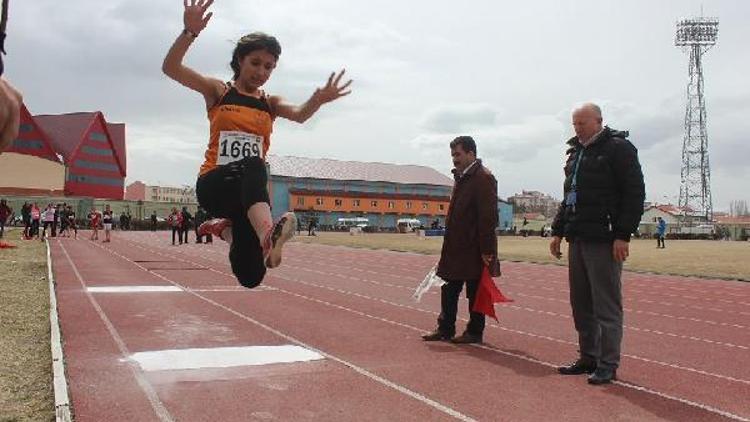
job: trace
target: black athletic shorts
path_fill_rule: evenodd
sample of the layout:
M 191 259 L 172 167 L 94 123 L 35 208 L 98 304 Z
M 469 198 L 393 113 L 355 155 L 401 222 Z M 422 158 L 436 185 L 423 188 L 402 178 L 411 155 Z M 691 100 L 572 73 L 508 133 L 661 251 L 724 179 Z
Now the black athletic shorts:
M 199 205 L 215 218 L 226 218 L 232 220 L 232 243 L 230 247 L 229 258 L 233 272 L 242 286 L 253 288 L 260 284 L 266 272 L 261 245 L 254 229 L 248 221 L 247 210 L 253 205 L 260 202 L 270 203 L 267 187 L 268 178 L 265 164 L 259 157 L 249 157 L 216 168 L 199 177 L 196 184 L 196 192 Z

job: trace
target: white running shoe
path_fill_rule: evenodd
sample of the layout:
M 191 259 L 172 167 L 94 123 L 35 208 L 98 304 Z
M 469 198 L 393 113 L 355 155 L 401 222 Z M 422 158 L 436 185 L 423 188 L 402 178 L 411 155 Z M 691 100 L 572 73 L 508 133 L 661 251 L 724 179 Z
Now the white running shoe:
M 281 217 L 274 227 L 271 236 L 271 240 L 272 244 L 270 252 L 266 260 L 266 268 L 276 268 L 281 264 L 282 256 L 282 245 L 293 237 L 296 229 L 297 221 L 295 214 L 292 212 L 286 212 Z

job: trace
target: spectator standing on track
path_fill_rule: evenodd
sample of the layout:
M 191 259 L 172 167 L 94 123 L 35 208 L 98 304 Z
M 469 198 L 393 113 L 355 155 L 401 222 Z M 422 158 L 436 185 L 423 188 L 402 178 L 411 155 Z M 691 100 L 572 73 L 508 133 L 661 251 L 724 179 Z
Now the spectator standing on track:
M 181 227 L 182 239 L 180 243 L 183 244 L 188 244 L 188 232 L 190 231 L 190 227 L 193 220 L 193 216 L 189 212 L 186 206 L 182 207 L 181 216 L 182 214 Z
M 499 276 L 499 263 L 497 255 L 497 238 L 495 230 L 498 222 L 497 197 L 497 180 L 477 156 L 477 150 L 475 140 L 468 136 L 459 136 L 450 143 L 452 160 L 455 167 L 452 171 L 454 176 L 455 182 L 445 222 L 446 231 L 436 274 L 446 282 L 441 288 L 441 312 L 437 320 L 438 326 L 436 330 L 421 337 L 426 341 L 448 341 L 460 344 L 482 342 L 485 325 L 485 314 L 472 311 L 479 286 L 479 282 L 484 266 L 488 267 L 492 276 Z M 469 300 L 470 318 L 465 331 L 461 336 L 454 337 L 458 303 L 464 283 L 466 284 L 466 295 Z
M 565 237 L 569 244 L 568 262 L 570 299 L 575 327 L 578 333 L 580 358 L 572 364 L 558 368 L 558 372 L 564 375 L 590 374 L 588 382 L 595 385 L 608 383 L 615 379 L 620 360 L 620 351 L 623 329 L 623 315 L 621 281 L 622 264 L 628 256 L 631 234 L 637 229 L 643 210 L 645 191 L 643 176 L 636 149 L 627 139 L 627 134 L 602 126 L 601 109 L 595 104 L 587 103 L 575 109 L 571 118 L 576 135 L 568 141 L 567 160 L 565 167 L 564 196 L 553 223 L 553 236 L 550 246 L 550 253 L 559 259 L 561 238 Z
M 153 211 L 150 217 L 151 227 L 151 231 L 156 231 L 157 225 L 157 216 L 156 211 Z
M 21 209 L 22 220 L 24 225 L 23 239 L 29 239 L 31 236 L 31 206 L 32 205 L 25 201 Z
M 212 235 L 209 233 L 205 235 L 200 235 L 198 228 L 201 224 L 209 219 L 207 213 L 202 207 L 198 206 L 195 216 L 195 222 L 194 226 L 196 239 L 195 243 L 199 244 L 204 243 L 202 238 L 206 237 L 206 243 L 212 243 Z
M 68 215 L 68 208 L 65 203 L 60 206 L 59 213 L 59 236 L 64 237 L 69 236 L 69 232 L 68 228 L 69 224 Z
M 99 226 L 101 222 L 101 214 L 93 206 L 88 216 L 90 225 L 92 232 L 90 240 L 98 240 L 98 234 Z
M 68 221 L 68 226 L 70 230 L 71 228 L 74 232 L 75 239 L 77 239 L 77 230 L 76 215 L 72 208 L 72 206 L 68 205 L 67 208 L 66 216 Z M 69 233 L 68 231 L 68 235 L 69 237 Z
M 47 207 L 44 211 L 42 217 L 43 224 L 42 235 L 40 240 L 44 240 L 46 236 L 50 236 L 51 234 L 55 216 L 55 210 L 51 203 Z M 49 228 L 49 232 L 47 231 Z
M 41 217 L 41 211 L 38 206 L 37 203 L 33 203 L 30 210 L 31 222 L 31 230 L 30 237 L 34 237 L 39 238 L 39 232 Z
M 171 213 L 168 218 L 168 222 L 170 227 L 172 231 L 172 245 L 175 245 L 175 236 L 177 235 L 178 241 L 179 239 L 179 244 L 182 244 L 182 235 L 180 231 L 182 226 L 182 215 L 177 209 L 173 207 Z
M 113 221 L 113 212 L 110 208 L 110 204 L 106 204 L 105 209 L 102 214 L 102 222 L 105 235 L 105 239 L 101 242 L 111 242 L 111 233 Z
M 59 216 L 60 208 L 60 204 L 57 204 L 53 206 L 53 220 L 51 228 L 51 237 L 56 237 L 57 235 L 57 230 L 59 225 L 60 215 Z

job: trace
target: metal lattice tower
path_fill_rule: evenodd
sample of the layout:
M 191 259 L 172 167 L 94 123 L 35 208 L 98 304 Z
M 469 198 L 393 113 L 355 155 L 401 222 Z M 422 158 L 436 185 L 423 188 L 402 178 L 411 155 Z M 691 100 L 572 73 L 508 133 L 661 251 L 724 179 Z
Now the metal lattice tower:
M 697 17 L 678 21 L 675 44 L 689 54 L 689 78 L 687 88 L 687 100 L 684 125 L 685 129 L 683 141 L 680 196 L 679 194 L 679 205 L 686 217 L 690 215 L 711 221 L 713 216 L 712 201 L 710 185 L 710 173 L 704 92 L 702 61 L 703 54 L 716 44 L 718 29 L 718 19 L 714 18 Z

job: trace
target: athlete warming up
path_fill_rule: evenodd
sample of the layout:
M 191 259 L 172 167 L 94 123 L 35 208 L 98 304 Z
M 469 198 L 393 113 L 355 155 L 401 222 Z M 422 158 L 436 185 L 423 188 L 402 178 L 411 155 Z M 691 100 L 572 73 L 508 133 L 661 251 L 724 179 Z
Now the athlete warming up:
M 283 244 L 293 236 L 297 219 L 292 212 L 286 212 L 274 226 L 270 207 L 265 159 L 269 147 L 274 118 L 280 117 L 300 123 L 305 122 L 324 104 L 349 94 L 350 80 L 342 84 L 343 71 L 332 73 L 324 87 L 318 88 L 306 102 L 300 105 L 290 104 L 279 96 L 269 95 L 261 89 L 275 68 L 282 50 L 276 38 L 258 31 L 244 36 L 237 42 L 232 55 L 230 65 L 234 73 L 232 80 L 228 82 L 205 76 L 185 66 L 182 61 L 188 49 L 204 29 L 212 16 L 208 9 L 214 0 L 184 0 L 184 28 L 169 50 L 163 62 L 162 70 L 169 77 L 204 97 L 209 121 L 210 133 L 204 162 L 200 169 L 196 189 L 199 204 L 215 218 L 199 226 L 199 234 L 213 234 L 230 243 L 229 258 L 233 272 L 243 286 L 253 288 L 260 284 L 268 268 L 277 267 L 281 262 Z

